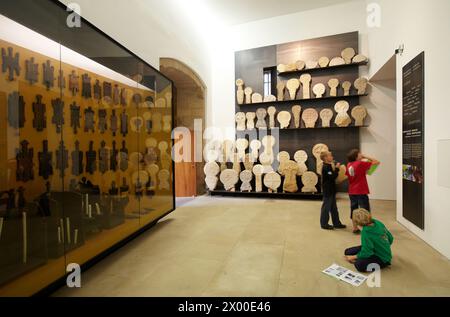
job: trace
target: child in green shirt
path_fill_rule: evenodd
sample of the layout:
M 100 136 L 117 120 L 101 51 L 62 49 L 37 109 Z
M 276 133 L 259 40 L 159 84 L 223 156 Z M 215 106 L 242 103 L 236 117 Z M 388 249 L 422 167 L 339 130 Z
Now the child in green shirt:
M 376 264 L 383 268 L 391 265 L 392 257 L 391 246 L 394 239 L 391 233 L 387 229 L 382 222 L 372 218 L 370 213 L 364 209 L 356 209 L 353 214 L 353 220 L 358 226 L 362 227 L 361 242 L 361 246 L 347 249 L 345 252 L 346 259 L 351 263 L 355 265 L 356 269 L 360 272 L 368 272 L 370 264 Z

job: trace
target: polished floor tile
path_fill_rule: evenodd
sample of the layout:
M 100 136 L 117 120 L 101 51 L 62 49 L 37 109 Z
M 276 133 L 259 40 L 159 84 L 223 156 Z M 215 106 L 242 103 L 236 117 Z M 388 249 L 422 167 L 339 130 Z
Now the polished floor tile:
M 83 274 L 81 289 L 71 290 L 64 288 L 58 291 L 54 296 L 266 296 L 450 296 L 450 261 L 395 221 L 395 203 L 388 201 L 372 201 L 373 213 L 376 218 L 384 222 L 395 236 L 393 266 L 381 272 L 381 287 L 375 288 L 364 285 L 357 288 L 324 275 L 321 271 L 334 263 L 353 269 L 343 256 L 344 249 L 359 244 L 359 237 L 351 233 L 348 201 L 344 199 L 338 201 L 342 222 L 350 226 L 345 230 L 324 231 L 319 228 L 320 201 L 290 201 L 200 197 L 193 200 L 183 201 L 176 211 L 169 215 L 152 228 Z

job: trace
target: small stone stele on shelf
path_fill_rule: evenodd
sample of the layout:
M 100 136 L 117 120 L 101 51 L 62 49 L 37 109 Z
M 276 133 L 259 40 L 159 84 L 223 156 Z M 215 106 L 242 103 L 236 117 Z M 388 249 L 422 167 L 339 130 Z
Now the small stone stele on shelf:
M 335 124 L 339 127 L 347 127 L 351 124 L 352 120 L 348 114 L 350 107 L 349 103 L 346 101 L 338 101 L 335 106 L 335 110 L 337 114 L 337 115 L 335 119 Z

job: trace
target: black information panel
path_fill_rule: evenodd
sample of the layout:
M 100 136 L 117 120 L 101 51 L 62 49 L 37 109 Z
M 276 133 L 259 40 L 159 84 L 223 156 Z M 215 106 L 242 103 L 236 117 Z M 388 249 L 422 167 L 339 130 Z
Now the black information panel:
M 424 230 L 424 65 L 425 53 L 423 52 L 414 59 L 403 68 L 403 171 L 403 216 L 420 228 Z

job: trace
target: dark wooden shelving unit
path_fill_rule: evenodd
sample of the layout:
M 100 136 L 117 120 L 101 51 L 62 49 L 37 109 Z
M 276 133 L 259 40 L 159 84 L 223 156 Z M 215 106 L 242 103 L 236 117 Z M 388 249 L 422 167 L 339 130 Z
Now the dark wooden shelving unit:
M 320 98 L 298 99 L 292 100 L 288 100 L 269 102 L 256 103 L 237 105 L 240 107 L 261 106 L 271 106 L 288 104 L 299 103 L 303 103 L 303 104 L 331 100 L 346 100 L 356 98 L 365 97 L 369 95 L 367 94 L 363 94 L 365 95 L 360 95 L 338 96 L 328 96 Z
M 368 65 L 369 61 L 365 61 L 365 62 L 340 65 L 324 67 L 319 67 L 311 69 L 307 69 L 291 71 L 283 72 L 278 72 L 278 76 L 282 77 L 286 77 L 292 75 L 300 75 L 305 73 L 309 73 L 311 74 L 319 72 L 323 72 L 333 70 L 337 70 L 347 68 L 364 66 Z
M 235 78 L 243 79 L 246 87 L 252 87 L 254 92 L 262 92 L 276 96 L 277 92 L 276 87 L 278 82 L 287 80 L 308 72 L 312 76 L 311 88 L 320 82 L 326 86 L 330 78 L 336 78 L 341 83 L 348 81 L 353 84 L 356 79 L 360 77 L 360 67 L 369 65 L 369 61 L 364 62 L 310 69 L 298 70 L 278 73 L 275 65 L 282 63 L 286 64 L 300 58 L 304 60 L 315 60 L 322 56 L 340 56 L 343 48 L 350 47 L 359 50 L 359 36 L 358 31 L 319 38 L 275 45 L 246 50 L 235 53 Z M 316 122 L 316 128 L 306 128 L 302 122 L 300 128 L 295 128 L 292 120 L 289 129 L 279 129 L 279 151 L 287 151 L 292 159 L 296 151 L 305 150 L 308 154 L 308 160 L 306 164 L 310 171 L 316 171 L 316 160 L 312 153 L 312 148 L 319 143 L 324 143 L 328 145 L 337 161 L 345 162 L 349 150 L 360 147 L 360 134 L 361 128 L 368 128 L 367 124 L 361 127 L 355 126 L 352 119 L 352 126 L 340 128 L 334 125 L 334 120 L 329 128 L 321 127 L 321 121 Z M 274 105 L 278 111 L 289 111 L 293 105 L 301 105 L 302 109 L 313 108 L 319 111 L 326 108 L 331 109 L 337 101 L 344 100 L 350 104 L 349 115 L 353 107 L 361 104 L 361 99 L 369 94 L 359 95 L 355 87 L 351 88 L 350 95 L 345 96 L 341 86 L 338 90 L 338 96 L 329 96 L 329 91 L 321 98 L 302 99 L 301 87 L 292 101 L 286 88 L 283 101 L 264 102 L 239 105 L 235 99 L 235 112 L 254 112 L 259 108 L 267 108 Z M 239 191 L 231 192 L 225 191 L 222 187 L 209 193 L 216 196 L 249 197 L 272 199 L 288 199 L 309 200 L 322 199 L 320 180 L 317 186 L 319 193 L 283 193 L 281 186 L 277 193 L 269 193 L 265 187 L 262 193 L 251 192 L 245 193 Z M 259 139 L 266 135 L 270 135 L 274 130 L 268 128 L 242 131 L 236 131 L 236 138 L 244 138 L 249 140 L 255 137 Z M 339 192 L 346 192 L 347 188 L 344 183 L 338 186 Z M 302 187 L 301 177 L 297 177 L 299 191 Z M 265 79 L 264 74 L 270 74 L 270 80 Z M 235 189 L 240 190 L 239 182 Z M 298 53 L 300 48 L 302 52 L 300 57 Z M 266 124 L 270 123 L 267 116 Z
M 311 200 L 322 200 L 324 196 L 320 193 L 287 193 L 279 192 L 275 193 L 263 192 L 244 192 L 236 191 L 234 192 L 222 190 L 215 190 L 209 192 L 211 196 L 218 196 L 237 197 L 260 198 L 283 199 L 293 199 L 302 200 L 306 199 Z
M 322 127 L 308 128 L 304 127 L 296 128 L 288 128 L 282 129 L 278 127 L 274 127 L 277 128 L 280 132 L 287 131 L 304 131 L 325 130 L 331 130 L 336 129 L 340 130 L 351 129 L 370 128 L 369 127 L 368 125 L 360 126 L 350 125 L 352 126 L 344 127 L 333 126 L 329 127 Z M 265 130 L 269 131 L 274 129 L 268 128 L 266 129 L 262 128 L 260 129 L 246 130 L 240 131 L 236 131 L 237 134 L 254 133 L 255 131 L 257 132 L 260 130 Z

